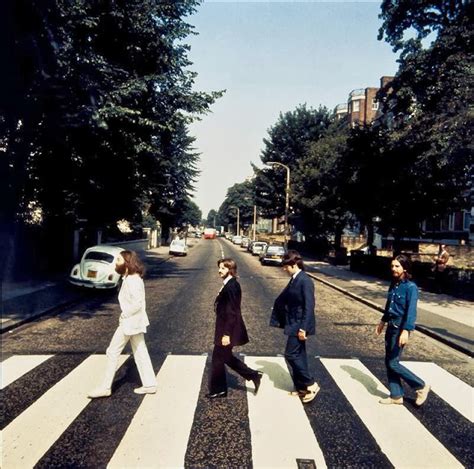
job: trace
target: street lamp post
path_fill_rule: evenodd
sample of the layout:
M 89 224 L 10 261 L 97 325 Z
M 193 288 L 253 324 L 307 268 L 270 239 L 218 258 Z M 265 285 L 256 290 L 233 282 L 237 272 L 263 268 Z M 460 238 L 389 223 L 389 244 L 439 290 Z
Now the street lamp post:
M 286 165 L 279 162 L 270 161 L 265 164 L 273 166 L 283 166 L 286 170 L 286 192 L 285 207 L 284 230 L 284 243 L 285 249 L 287 249 L 288 241 L 288 234 L 289 236 L 288 230 L 289 226 L 288 224 L 289 204 L 290 182 L 290 168 Z
M 231 204 L 230 208 L 235 208 L 237 211 L 237 236 L 241 235 L 240 234 L 240 211 L 239 207 L 232 205 Z

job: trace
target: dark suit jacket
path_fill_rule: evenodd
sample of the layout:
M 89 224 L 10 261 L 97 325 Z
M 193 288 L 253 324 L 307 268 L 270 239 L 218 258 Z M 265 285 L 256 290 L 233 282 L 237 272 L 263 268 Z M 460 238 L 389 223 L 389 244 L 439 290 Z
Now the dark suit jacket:
M 275 301 L 270 322 L 270 326 L 284 328 L 285 335 L 297 335 L 299 329 L 306 331 L 306 335 L 311 335 L 315 334 L 315 313 L 314 281 L 302 270 L 291 283 L 282 292 Z
M 247 331 L 241 313 L 241 286 L 233 276 L 225 285 L 218 295 L 215 301 L 216 323 L 214 341 L 214 345 L 222 345 L 221 339 L 225 335 L 230 336 L 230 346 L 244 345 L 249 342 Z

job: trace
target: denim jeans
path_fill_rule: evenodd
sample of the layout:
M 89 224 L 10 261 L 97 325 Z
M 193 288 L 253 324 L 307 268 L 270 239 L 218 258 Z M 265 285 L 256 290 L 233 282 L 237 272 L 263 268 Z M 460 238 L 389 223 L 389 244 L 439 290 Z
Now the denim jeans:
M 386 331 L 385 340 L 385 363 L 387 370 L 387 375 L 389 384 L 390 394 L 391 398 L 396 398 L 403 397 L 404 393 L 401 382 L 401 378 L 411 387 L 416 390 L 422 389 L 425 385 L 424 381 L 419 378 L 409 370 L 399 363 L 404 346 L 400 347 L 398 342 L 401 330 L 397 327 L 389 324 Z
M 315 381 L 309 372 L 307 360 L 306 347 L 306 341 L 301 341 L 295 336 L 288 336 L 285 352 L 285 358 L 290 366 L 292 374 L 291 373 L 294 384 L 296 390 L 306 390 L 308 386 L 313 385 Z

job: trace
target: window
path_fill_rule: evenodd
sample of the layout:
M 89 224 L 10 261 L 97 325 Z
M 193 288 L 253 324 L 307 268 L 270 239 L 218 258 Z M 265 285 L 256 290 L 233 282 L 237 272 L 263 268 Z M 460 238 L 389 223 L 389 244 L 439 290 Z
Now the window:
M 114 256 L 104 252 L 96 251 L 91 251 L 86 254 L 84 260 L 93 260 L 102 261 L 110 263 L 113 263 L 114 259 Z
M 379 103 L 376 98 L 373 98 L 372 101 L 372 110 L 377 111 L 379 108 Z
M 359 112 L 360 108 L 360 101 L 356 100 L 358 101 L 353 101 L 352 104 L 352 112 Z

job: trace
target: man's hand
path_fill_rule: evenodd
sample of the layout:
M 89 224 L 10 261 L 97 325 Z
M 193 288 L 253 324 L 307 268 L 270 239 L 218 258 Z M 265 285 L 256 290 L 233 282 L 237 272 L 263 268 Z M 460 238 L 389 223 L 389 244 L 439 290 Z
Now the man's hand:
M 224 335 L 221 340 L 222 346 L 226 346 L 230 345 L 230 336 L 226 335 Z
M 307 339 L 306 336 L 306 332 L 304 330 L 300 329 L 298 332 L 298 339 L 301 341 L 305 341 Z
M 381 321 L 380 321 L 376 328 L 375 332 L 378 337 L 383 331 L 385 326 L 385 322 Z
M 402 331 L 399 338 L 399 346 L 401 347 L 408 343 L 409 337 L 409 332 L 406 330 L 402 330 Z

